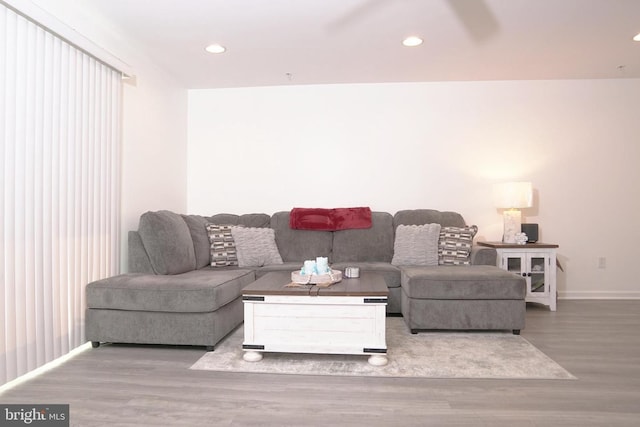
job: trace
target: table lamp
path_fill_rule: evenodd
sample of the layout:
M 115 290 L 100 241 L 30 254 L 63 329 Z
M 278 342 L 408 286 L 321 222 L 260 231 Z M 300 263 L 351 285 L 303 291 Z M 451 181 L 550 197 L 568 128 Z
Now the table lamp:
M 504 227 L 503 242 L 515 244 L 516 240 L 515 238 L 516 234 L 521 232 L 521 213 L 519 209 L 531 207 L 533 200 L 532 182 L 508 182 L 506 183 L 493 184 L 493 193 L 495 206 L 500 209 L 505 209 L 503 213 Z

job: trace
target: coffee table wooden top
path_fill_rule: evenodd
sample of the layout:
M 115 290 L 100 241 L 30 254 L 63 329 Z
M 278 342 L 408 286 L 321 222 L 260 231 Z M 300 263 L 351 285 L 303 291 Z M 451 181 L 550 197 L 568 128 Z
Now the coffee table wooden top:
M 313 285 L 302 285 L 299 287 L 286 287 L 287 284 L 291 283 L 291 272 L 272 272 L 266 274 L 243 289 L 242 295 L 274 295 L 303 296 L 307 295 L 320 296 L 388 296 L 388 288 L 382 276 L 374 273 L 361 273 L 360 278 L 343 278 L 341 282 L 335 283 L 328 287 L 321 287 Z

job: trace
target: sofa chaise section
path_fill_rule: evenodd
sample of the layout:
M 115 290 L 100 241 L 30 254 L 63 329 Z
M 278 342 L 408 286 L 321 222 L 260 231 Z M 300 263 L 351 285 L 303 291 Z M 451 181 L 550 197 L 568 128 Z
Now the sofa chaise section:
M 517 335 L 524 327 L 526 306 L 525 302 L 526 284 L 523 278 L 496 267 L 496 251 L 485 251 L 482 246 L 472 245 L 470 257 L 470 265 L 452 266 L 445 265 L 429 266 L 403 266 L 401 278 L 401 311 L 406 324 L 413 334 L 421 330 L 511 330 Z M 394 229 L 401 225 L 421 225 L 437 223 L 444 227 L 466 227 L 465 221 L 459 213 L 424 209 L 398 211 L 394 217 Z
M 96 347 L 101 342 L 113 342 L 147 344 L 191 345 L 204 346 L 212 350 L 215 344 L 243 321 L 241 290 L 256 279 L 252 270 L 232 270 L 220 271 L 213 274 L 205 270 L 195 270 L 190 272 L 174 275 L 125 274 L 87 284 L 86 337 Z
M 212 219 L 193 215 L 181 215 L 168 211 L 146 212 L 141 216 L 138 230 L 129 233 L 129 249 L 130 273 L 94 282 L 87 285 L 86 338 L 96 346 L 101 342 L 153 344 L 198 345 L 212 349 L 218 341 L 242 323 L 243 313 L 241 294 L 243 288 L 255 280 L 255 272 L 251 269 L 209 267 L 209 247 L 204 226 Z M 217 220 L 250 226 L 269 224 L 270 216 L 262 214 L 242 216 L 222 214 Z

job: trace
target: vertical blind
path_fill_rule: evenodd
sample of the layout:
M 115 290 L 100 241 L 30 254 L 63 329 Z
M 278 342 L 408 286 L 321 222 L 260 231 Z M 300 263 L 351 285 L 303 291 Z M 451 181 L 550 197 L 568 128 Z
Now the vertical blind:
M 30 20 L 0 4 L 0 202 L 2 213 L 0 233 L 0 320 L 0 385 L 67 353 L 84 342 L 85 287 L 88 282 L 116 274 L 119 269 L 120 160 L 119 151 L 121 128 L 121 73 L 71 45 Z

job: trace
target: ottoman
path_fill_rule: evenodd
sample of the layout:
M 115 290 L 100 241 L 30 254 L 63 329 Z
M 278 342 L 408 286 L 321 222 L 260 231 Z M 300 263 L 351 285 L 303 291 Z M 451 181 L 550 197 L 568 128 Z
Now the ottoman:
M 494 266 L 478 265 L 464 266 L 403 267 L 401 279 L 402 299 L 402 313 L 406 324 L 413 334 L 423 330 L 510 330 L 516 335 L 524 328 L 526 305 L 525 301 L 526 289 L 526 282 L 524 278 Z

